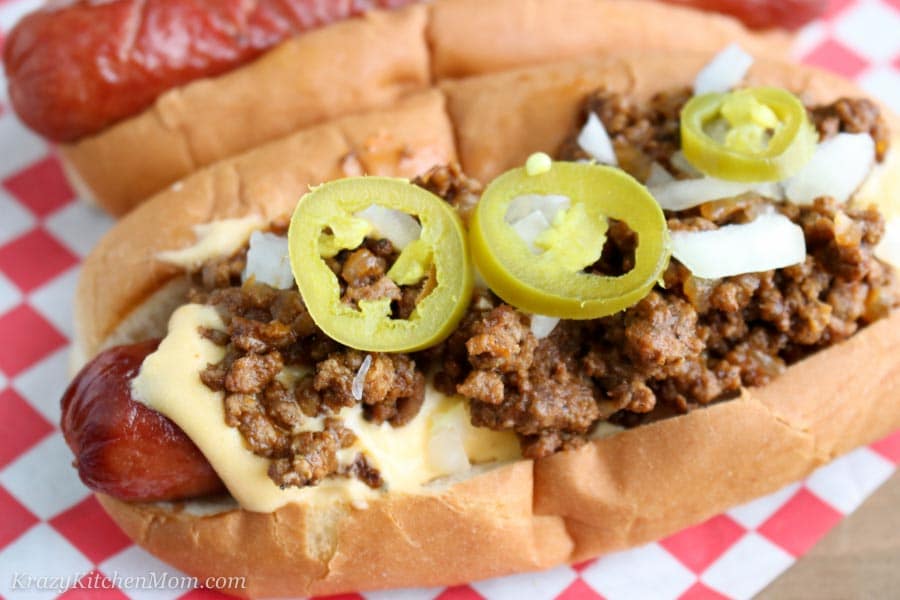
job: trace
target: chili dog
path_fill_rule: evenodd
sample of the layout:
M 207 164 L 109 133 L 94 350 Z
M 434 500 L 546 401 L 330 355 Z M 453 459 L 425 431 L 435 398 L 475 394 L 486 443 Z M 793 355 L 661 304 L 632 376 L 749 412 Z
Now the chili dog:
M 682 142 L 683 127 L 695 117 L 689 86 L 710 56 L 670 52 L 577 61 L 448 83 L 388 111 L 347 118 L 308 130 L 198 173 L 139 208 L 116 226 L 87 260 L 77 296 L 78 343 L 86 359 L 105 347 L 165 336 L 137 373 L 123 368 L 112 374 L 117 390 L 131 377 L 132 398 L 168 415 L 200 449 L 238 503 L 205 515 L 198 499 L 172 508 L 100 494 L 101 503 L 138 543 L 192 575 L 224 571 L 247 576 L 249 595 L 295 595 L 409 585 L 438 585 L 550 566 L 649 541 L 797 479 L 829 459 L 900 426 L 896 401 L 900 380 L 890 349 L 899 335 L 895 274 L 880 257 L 885 224 L 895 223 L 896 120 L 846 82 L 806 68 L 757 60 L 742 83 L 749 91 L 720 93 L 718 111 L 738 116 L 707 153 L 735 151 L 746 168 L 780 184 L 734 192 L 736 180 L 724 180 L 731 197 L 666 209 L 666 227 L 658 219 L 676 191 L 716 178 L 689 171 L 704 158 Z M 613 221 L 602 234 L 615 248 L 592 264 L 597 273 L 634 273 L 641 299 L 607 289 L 599 299 L 574 286 L 568 291 L 592 313 L 572 321 L 571 306 L 520 290 L 526 276 L 504 267 L 517 261 L 516 237 L 485 235 L 521 196 L 563 194 L 576 206 L 603 207 L 597 199 L 579 199 L 577 182 L 594 176 L 617 188 L 642 215 L 601 209 L 635 229 L 639 241 L 671 234 L 674 245 L 643 246 Z M 382 201 L 420 217 L 399 230 L 416 232 L 440 259 L 375 234 L 359 210 L 373 200 L 356 198 L 351 178 L 317 187 L 295 213 L 294 233 L 325 218 L 324 237 L 300 235 L 291 250 L 293 267 L 259 260 L 260 244 L 277 243 L 307 186 L 362 172 L 413 177 L 416 185 L 372 178 Z M 466 271 L 466 253 L 444 251 L 438 244 L 468 237 L 484 283 L 456 327 L 451 316 L 468 294 L 438 295 L 418 316 L 432 326 L 431 309 L 449 322 L 407 347 L 384 348 L 391 335 L 373 335 L 386 322 L 364 302 L 388 299 L 401 322 L 447 280 L 447 261 Z M 766 229 L 769 244 L 790 251 L 799 231 L 802 255 L 745 275 L 716 275 L 716 283 L 690 273 L 723 266 L 728 251 L 700 263 L 683 245 L 697 234 L 740 231 L 775 220 L 788 231 Z M 830 180 L 832 200 L 803 200 L 810 189 L 800 174 L 849 139 L 870 153 L 862 185 Z M 560 270 L 583 256 L 551 235 L 562 227 L 565 241 L 585 239 L 584 221 L 557 212 L 528 262 L 539 263 L 541 251 L 555 252 Z M 541 151 L 568 161 L 601 156 L 596 120 L 605 128 L 614 161 L 649 189 L 610 167 L 527 157 Z M 759 143 L 759 127 L 773 127 L 772 159 L 759 163 L 740 149 Z M 549 203 L 508 218 L 521 238 Z M 445 222 L 422 207 L 450 204 L 460 215 Z M 303 411 L 322 411 L 314 428 L 285 432 L 308 417 Z M 77 406 L 84 375 L 73 386 L 67 406 Z M 463 453 L 446 439 L 447 429 L 464 439 Z M 337 286 L 333 301 L 307 291 Z M 146 500 L 175 497 L 152 485 Z M 388 202 L 396 185 L 413 199 Z M 341 313 L 362 324 L 342 330 Z M 438 388 L 467 398 L 454 405 Z M 209 224 L 198 244 L 191 227 Z M 390 457 L 403 457 L 401 478 Z M 447 237 L 431 237 L 436 222 Z M 467 223 L 467 237 L 450 224 Z M 327 206 L 325 216 L 304 211 Z
M 35 13 L 13 31 L 5 48 L 5 65 L 15 108 L 33 128 L 63 142 L 61 154 L 76 191 L 116 214 L 124 214 L 141 201 L 201 167 L 310 126 L 346 114 L 390 105 L 403 95 L 428 87 L 432 82 L 610 50 L 635 47 L 657 48 L 672 45 L 671 30 L 705 32 L 677 41 L 694 49 L 714 49 L 736 40 L 761 53 L 786 55 L 786 38 L 777 34 L 755 37 L 731 19 L 655 3 L 602 0 L 568 0 L 550 10 L 541 2 L 448 0 L 386 12 L 373 10 L 355 19 L 340 20 L 370 7 L 407 4 L 399 0 L 372 2 L 323 2 L 308 11 L 310 2 L 260 2 L 249 16 L 237 8 L 243 4 L 152 0 L 142 3 L 119 0 L 100 4 L 80 2 Z M 187 30 L 195 43 L 173 45 L 170 40 Z M 292 33 L 337 20 L 331 24 L 292 38 Z M 64 31 L 81 30 L 77 46 Z M 130 43 L 135 50 L 128 54 L 121 50 Z

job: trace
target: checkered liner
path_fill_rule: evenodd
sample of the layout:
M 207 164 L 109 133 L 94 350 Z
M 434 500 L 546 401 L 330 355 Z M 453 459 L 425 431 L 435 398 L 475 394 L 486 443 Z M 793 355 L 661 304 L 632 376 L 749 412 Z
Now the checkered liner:
M 132 544 L 107 516 L 70 467 L 72 458 L 58 429 L 59 398 L 67 380 L 67 350 L 72 331 L 71 300 L 82 259 L 112 220 L 75 198 L 50 147 L 24 129 L 7 105 L 5 80 L 0 73 L 0 290 L 0 496 L 0 593 L 9 598 L 213 598 L 218 593 L 184 587 L 172 580 L 153 589 L 134 589 L 125 578 L 149 573 L 181 575 Z M 754 595 L 794 562 L 893 473 L 900 460 L 899 433 L 843 457 L 817 471 L 808 479 L 645 547 L 542 573 L 513 576 L 445 589 L 425 589 L 348 595 L 352 598 L 466 599 L 485 598 L 746 598 Z M 822 20 L 802 30 L 797 43 L 797 58 L 853 78 L 900 113 L 900 0 L 836 0 Z M 38 0 L 0 0 L 0 40 L 21 15 L 40 4 Z M 95 589 L 78 589 L 78 581 L 92 584 Z

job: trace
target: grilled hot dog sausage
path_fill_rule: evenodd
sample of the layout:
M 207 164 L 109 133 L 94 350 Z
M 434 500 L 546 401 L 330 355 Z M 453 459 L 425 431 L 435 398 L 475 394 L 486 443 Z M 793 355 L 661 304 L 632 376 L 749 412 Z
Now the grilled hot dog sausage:
M 247 62 L 292 35 L 378 8 L 394 8 L 416 0 L 116 0 L 101 2 L 94 0 L 71 0 L 62 4 L 55 2 L 25 17 L 13 30 L 5 44 L 4 59 L 10 97 L 18 114 L 32 129 L 53 140 L 67 142 L 95 133 L 107 126 L 147 108 L 162 92 L 197 79 L 220 74 Z
M 225 491 L 224 485 L 203 455 L 190 439 L 168 418 L 132 399 L 130 389 L 131 380 L 136 376 L 145 357 L 155 350 L 160 341 L 153 340 L 133 345 L 112 348 L 96 356 L 73 380 L 62 399 L 62 431 L 74 455 L 81 480 L 92 490 L 130 501 L 151 501 L 186 499 Z
M 733 16 L 744 22 L 748 27 L 756 29 L 765 29 L 779 27 L 789 29 L 796 29 L 819 16 L 825 8 L 826 0 L 662 0 L 669 3 L 684 5 L 699 9 L 719 12 Z

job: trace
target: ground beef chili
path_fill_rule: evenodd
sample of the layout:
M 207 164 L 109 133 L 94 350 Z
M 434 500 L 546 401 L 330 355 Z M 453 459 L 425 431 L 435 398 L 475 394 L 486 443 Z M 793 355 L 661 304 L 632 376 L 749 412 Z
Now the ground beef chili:
M 226 424 L 239 429 L 251 451 L 272 460 L 269 475 L 281 487 L 314 485 L 329 476 L 354 476 L 375 488 L 384 484 L 378 471 L 359 453 L 350 465 L 339 465 L 338 452 L 354 445 L 355 436 L 336 415 L 342 407 L 362 404 L 365 417 L 376 423 L 386 422 L 402 427 L 418 413 L 424 399 L 425 377 L 410 355 L 373 354 L 358 398 L 353 395 L 352 384 L 366 354 L 340 345 L 323 334 L 311 319 L 296 288 L 282 291 L 256 282 L 240 283 L 246 259 L 246 247 L 229 258 L 211 260 L 191 276 L 190 301 L 213 305 L 222 315 L 228 331 L 202 330 L 204 336 L 227 349 L 223 361 L 208 366 L 199 376 L 207 387 L 225 394 Z M 413 286 L 396 287 L 384 274 L 398 255 L 388 241 L 368 239 L 359 249 L 343 252 L 329 262 L 341 281 L 343 301 L 350 303 L 387 296 L 397 301 L 397 313 L 411 313 L 419 296 L 428 292 L 428 282 Z M 303 431 L 310 418 L 322 417 L 321 431 Z M 305 371 L 300 377 L 282 377 L 285 368 Z M 275 225 L 273 233 L 283 234 L 286 227 Z
M 247 250 L 207 264 L 192 276 L 191 300 L 211 304 L 223 314 L 229 331 L 203 333 L 226 349 L 226 359 L 200 374 L 206 386 L 226 393 L 226 420 L 239 429 L 255 453 L 273 459 L 269 475 L 282 486 L 309 486 L 329 476 L 355 476 L 374 488 L 383 484 L 380 475 L 360 453 L 350 465 L 338 465 L 337 452 L 354 444 L 353 434 L 336 416 L 340 408 L 361 404 L 367 420 L 401 427 L 417 414 L 424 399 L 426 373 L 431 373 L 436 389 L 468 399 L 473 425 L 518 433 L 525 456 L 537 458 L 582 445 L 601 420 L 628 427 L 679 413 L 739 394 L 740 387 L 765 385 L 797 360 L 848 337 L 899 304 L 893 270 L 873 257 L 873 249 L 884 233 L 884 218 L 874 209 L 849 209 L 824 196 L 807 207 L 773 202 L 753 192 L 667 215 L 670 230 L 710 230 L 727 224 L 747 223 L 772 206 L 804 229 L 808 254 L 804 263 L 787 268 L 714 280 L 698 279 L 673 259 L 661 284 L 636 305 L 616 315 L 589 321 L 561 321 L 547 338 L 537 340 L 530 330 L 530 318 L 487 291 L 476 291 L 466 316 L 449 338 L 437 346 L 415 354 L 372 354 L 360 397 L 354 395 L 353 382 L 367 354 L 336 344 L 315 327 L 296 289 L 278 291 L 263 285 L 239 283 Z M 679 178 L 689 176 L 679 158 L 679 111 L 690 95 L 687 89 L 657 95 L 643 106 L 621 95 L 600 91 L 585 99 L 583 117 L 596 112 L 611 136 L 621 166 L 642 181 L 655 161 Z M 434 283 L 433 277 L 410 289 L 396 286 L 385 274 L 399 253 L 385 240 L 367 239 L 361 248 L 343 252 L 328 261 L 339 282 L 345 303 L 379 297 L 391 297 L 395 317 L 407 317 Z M 887 131 L 877 106 L 865 100 L 844 99 L 808 110 L 823 138 L 841 131 L 868 132 L 876 141 L 879 161 L 887 149 Z M 483 188 L 453 165 L 436 167 L 414 182 L 444 198 L 468 220 Z M 616 275 L 632 269 L 637 238 L 624 222 L 611 221 L 602 257 L 588 271 Z M 575 142 L 576 130 L 560 148 L 559 159 L 586 158 Z M 300 424 L 310 417 L 323 417 L 322 431 L 299 431 Z M 290 382 L 280 374 L 295 367 L 305 367 L 307 374 Z
M 337 277 L 341 290 L 341 301 L 357 308 L 359 301 L 368 301 L 386 298 L 391 300 L 393 318 L 406 319 L 411 315 L 419 301 L 434 289 L 435 279 L 433 272 L 415 285 L 398 285 L 386 275 L 400 254 L 388 239 L 367 238 L 359 248 L 351 250 L 343 250 L 325 261 Z
M 462 172 L 458 164 L 454 163 L 449 165 L 435 167 L 426 173 L 415 178 L 412 183 L 429 191 L 442 198 L 454 207 L 460 215 L 463 222 L 467 224 L 483 190 L 482 184 L 476 180 L 468 177 Z
M 691 97 L 691 90 L 685 88 L 668 92 L 658 93 L 652 97 L 647 105 L 642 105 L 631 98 L 621 94 L 598 91 L 589 95 L 582 105 L 580 122 L 584 123 L 589 115 L 594 112 L 603 123 L 612 142 L 620 167 L 640 181 L 646 180 L 653 162 L 657 162 L 677 174 L 677 170 L 671 162 L 672 155 L 680 149 L 679 115 L 683 106 Z M 590 159 L 589 155 L 576 142 L 577 130 L 565 140 L 557 155 L 562 160 Z
M 873 138 L 876 148 L 876 157 L 880 162 L 888 150 L 889 140 L 889 132 L 886 121 L 875 103 L 867 99 L 858 99 L 842 98 L 830 104 L 814 107 L 809 110 L 810 116 L 820 135 L 824 139 L 841 132 L 854 133 L 868 133 Z

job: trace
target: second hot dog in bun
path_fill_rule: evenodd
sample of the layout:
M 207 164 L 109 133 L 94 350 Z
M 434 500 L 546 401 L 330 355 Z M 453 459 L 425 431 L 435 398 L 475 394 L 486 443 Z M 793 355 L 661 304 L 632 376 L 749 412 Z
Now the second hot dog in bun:
M 27 124 L 63 143 L 62 156 L 78 193 L 118 215 L 195 170 L 296 131 L 347 114 L 389 106 L 407 93 L 424 90 L 436 81 L 625 48 L 657 48 L 689 44 L 690 49 L 714 49 L 735 40 L 752 50 L 785 56 L 787 43 L 773 34 L 757 38 L 731 19 L 645 1 L 566 0 L 550 9 L 542 2 L 447 0 L 390 11 L 375 10 L 349 20 L 364 9 L 408 4 L 399 0 L 375 2 L 258 2 L 249 13 L 243 3 L 176 0 L 116 1 L 99 4 L 80 1 L 64 8 L 47 8 L 24 20 L 8 39 L 4 59 L 13 103 Z M 673 39 L 671 31 L 703 31 L 704 35 Z M 68 32 L 79 27 L 86 32 L 74 43 Z M 191 45 L 174 44 L 190 30 Z M 320 25 L 324 27 L 296 36 L 290 34 Z

